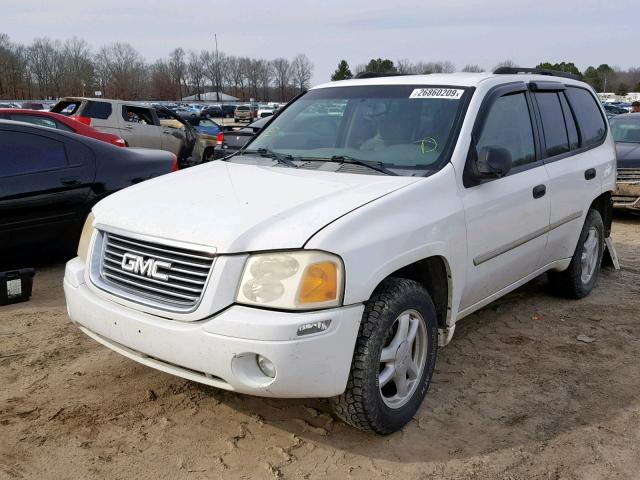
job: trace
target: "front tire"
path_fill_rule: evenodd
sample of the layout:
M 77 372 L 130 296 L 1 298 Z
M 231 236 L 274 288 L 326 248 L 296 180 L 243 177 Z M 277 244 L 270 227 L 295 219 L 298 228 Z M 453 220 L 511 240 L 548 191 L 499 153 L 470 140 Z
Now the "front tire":
M 601 215 L 597 210 L 590 209 L 587 215 L 574 253 L 569 266 L 565 271 L 559 272 L 549 271 L 548 276 L 549 282 L 553 291 L 565 297 L 579 299 L 588 295 L 596 285 L 598 278 L 604 250 L 604 227 Z
M 366 304 L 356 343 L 351 370 L 345 392 L 333 401 L 334 411 L 342 420 L 358 429 L 386 435 L 397 431 L 410 421 L 420 406 L 428 389 L 435 365 L 437 350 L 437 322 L 434 304 L 427 291 L 415 281 L 398 278 L 389 278 L 380 285 Z

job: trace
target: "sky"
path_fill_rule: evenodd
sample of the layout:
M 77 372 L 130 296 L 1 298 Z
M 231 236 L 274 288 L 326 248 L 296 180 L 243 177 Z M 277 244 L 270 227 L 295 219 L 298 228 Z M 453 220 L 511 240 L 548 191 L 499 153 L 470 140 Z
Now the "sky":
M 460 69 L 466 64 L 477 64 L 488 70 L 500 61 L 510 59 L 520 66 L 533 66 L 542 61 L 573 61 L 579 68 L 606 63 L 624 68 L 640 66 L 640 14 L 638 0 L 483 0 L 448 0 L 440 2 L 421 0 L 272 0 L 266 1 L 244 0 L 0 0 L 0 33 L 7 33 L 14 42 L 29 44 L 36 37 L 47 37 L 64 40 L 74 35 L 85 39 L 96 50 L 102 45 L 118 41 L 131 43 L 149 62 L 165 56 L 178 45 L 187 50 L 213 49 L 215 33 L 220 51 L 233 55 L 259 58 L 292 57 L 304 52 L 314 64 L 313 85 L 327 81 L 341 59 L 345 58 L 353 69 L 372 58 L 408 59 L 414 61 L 451 61 Z

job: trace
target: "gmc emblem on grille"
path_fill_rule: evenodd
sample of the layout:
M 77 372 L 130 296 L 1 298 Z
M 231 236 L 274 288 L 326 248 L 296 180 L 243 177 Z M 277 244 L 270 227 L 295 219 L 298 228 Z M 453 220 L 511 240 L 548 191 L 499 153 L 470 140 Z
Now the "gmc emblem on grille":
M 127 271 L 159 280 L 166 281 L 169 279 L 168 275 L 157 271 L 160 268 L 168 269 L 171 267 L 171 263 L 150 258 L 146 259 L 141 256 L 129 253 L 124 253 L 121 263 L 121 268 L 126 271 Z

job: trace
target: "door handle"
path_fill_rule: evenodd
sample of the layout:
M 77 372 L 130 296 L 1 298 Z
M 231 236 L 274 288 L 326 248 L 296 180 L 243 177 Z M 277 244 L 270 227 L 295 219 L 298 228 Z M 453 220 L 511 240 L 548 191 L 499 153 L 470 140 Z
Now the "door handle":
M 591 169 L 587 169 L 584 173 L 584 177 L 586 180 L 590 180 L 596 177 L 596 169 L 594 168 L 589 168 Z
M 70 186 L 77 185 L 81 183 L 79 177 L 65 177 L 60 179 L 61 184 L 65 186 Z
M 532 192 L 534 200 L 543 197 L 546 193 L 546 186 L 543 184 L 534 187 Z
M 134 127 L 131 125 L 125 125 L 125 128 L 129 130 L 132 130 Z

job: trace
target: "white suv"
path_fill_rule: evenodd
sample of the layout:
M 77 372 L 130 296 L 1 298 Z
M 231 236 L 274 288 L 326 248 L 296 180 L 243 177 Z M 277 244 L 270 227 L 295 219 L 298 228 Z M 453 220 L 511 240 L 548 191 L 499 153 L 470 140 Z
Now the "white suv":
M 129 358 L 180 377 L 236 392 L 273 397 L 332 397 L 337 415 L 356 428 L 386 434 L 397 430 L 410 420 L 425 397 L 435 365 L 437 350 L 451 341 L 458 320 L 546 271 L 555 291 L 575 299 L 589 294 L 596 282 L 611 223 L 611 193 L 615 187 L 615 150 L 604 112 L 591 88 L 576 79 L 502 70 L 493 74 L 452 74 L 371 78 L 334 82 L 311 89 L 275 116 L 247 147 L 232 157 L 142 183 L 112 195 L 95 206 L 84 230 L 77 257 L 67 264 L 64 285 L 70 318 L 90 337 Z

